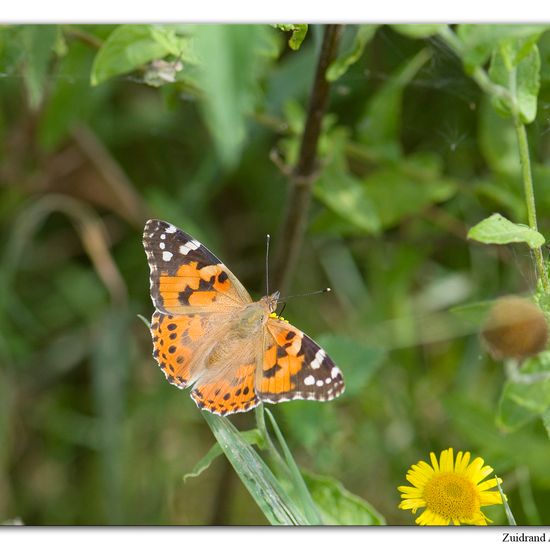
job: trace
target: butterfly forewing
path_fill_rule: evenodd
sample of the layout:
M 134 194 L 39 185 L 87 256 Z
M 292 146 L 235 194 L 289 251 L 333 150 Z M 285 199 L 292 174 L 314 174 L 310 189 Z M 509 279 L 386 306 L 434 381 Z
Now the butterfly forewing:
M 208 309 L 215 310 L 225 307 L 242 307 L 243 304 L 252 302 L 248 292 L 226 266 L 200 242 L 171 224 L 158 220 L 149 220 L 144 229 L 143 242 L 150 269 L 150 281 L 151 297 L 156 308 L 165 313 L 188 313 Z

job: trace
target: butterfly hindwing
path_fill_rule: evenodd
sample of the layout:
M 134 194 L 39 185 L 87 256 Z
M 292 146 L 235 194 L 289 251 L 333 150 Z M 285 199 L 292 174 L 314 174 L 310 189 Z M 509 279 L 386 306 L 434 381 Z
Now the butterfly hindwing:
M 180 388 L 186 387 L 191 382 L 191 368 L 192 360 L 206 334 L 208 321 L 208 315 L 197 314 L 181 315 L 174 315 L 166 314 L 156 310 L 153 314 L 150 327 L 153 343 L 153 355 L 170 383 Z
M 345 388 L 342 373 L 325 351 L 303 332 L 281 319 L 270 317 L 266 326 L 266 340 L 261 380 L 257 382 L 260 400 L 272 403 L 296 399 L 319 400 L 331 400 L 342 394 Z
M 150 269 L 150 286 L 153 303 L 158 310 L 167 314 L 186 313 L 203 309 L 219 310 L 221 308 L 239 307 L 252 301 L 249 294 L 238 280 L 224 264 L 201 243 L 186 233 L 169 223 L 153 219 L 147 222 L 144 229 L 143 242 Z
M 255 363 L 246 363 L 241 365 L 235 366 L 234 372 L 229 377 L 225 377 L 203 383 L 199 381 L 191 392 L 191 396 L 199 408 L 206 409 L 215 414 L 223 416 L 239 412 L 245 412 L 255 407 L 259 404 L 259 399 L 255 390 L 255 375 L 256 367 Z

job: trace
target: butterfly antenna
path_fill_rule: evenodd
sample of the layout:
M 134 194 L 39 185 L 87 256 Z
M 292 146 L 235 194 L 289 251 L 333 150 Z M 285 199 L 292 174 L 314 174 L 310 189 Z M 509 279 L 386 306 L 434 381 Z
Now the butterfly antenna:
M 308 296 L 325 293 L 327 292 L 331 292 L 331 288 L 327 286 L 327 288 L 311 292 L 288 296 L 287 296 L 278 300 L 282 302 L 291 298 L 301 297 Z
M 266 296 L 269 296 L 269 252 L 270 236 L 268 233 L 266 236 L 266 256 L 265 260 L 266 282 Z

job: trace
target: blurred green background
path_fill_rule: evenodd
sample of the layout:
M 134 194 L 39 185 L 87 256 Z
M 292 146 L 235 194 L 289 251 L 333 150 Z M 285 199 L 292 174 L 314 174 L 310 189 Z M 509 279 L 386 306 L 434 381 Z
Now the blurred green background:
M 188 393 L 167 385 L 153 358 L 149 332 L 137 314 L 150 317 L 149 273 L 140 237 L 148 217 L 164 218 L 200 239 L 229 266 L 256 299 L 264 289 L 265 234 L 270 233 L 276 248 L 289 183 L 282 164 L 294 166 L 323 33 L 322 25 L 286 30 L 272 26 L 29 25 L 0 27 L 0 522 L 20 518 L 24 524 L 263 524 L 267 522 L 223 457 L 199 477 L 181 481 L 215 440 Z M 502 366 L 490 360 L 480 346 L 475 322 L 467 324 L 454 308 L 511 293 L 532 293 L 536 282 L 532 256 L 526 246 L 490 247 L 466 240 L 467 229 L 497 210 L 515 222 L 527 223 L 513 123 L 499 116 L 444 41 L 399 27 L 349 25 L 344 30 L 319 151 L 321 165 L 298 268 L 289 290 L 294 294 L 331 286 L 332 294 L 289 300 L 283 315 L 322 344 L 343 370 L 348 390 L 331 403 L 293 402 L 271 407 L 300 466 L 333 477 L 377 508 L 389 524 L 413 524 L 412 514 L 396 509 L 408 466 L 450 446 L 483 457 L 499 473 L 518 523 L 550 523 L 549 440 L 539 418 L 511 428 L 498 421 L 497 408 L 505 379 Z M 529 127 L 540 231 L 548 233 L 550 208 L 550 32 L 538 36 L 541 64 L 537 119 Z M 231 417 L 239 428 L 251 428 L 255 418 L 250 414 Z M 506 522 L 502 508 L 486 512 L 497 523 Z

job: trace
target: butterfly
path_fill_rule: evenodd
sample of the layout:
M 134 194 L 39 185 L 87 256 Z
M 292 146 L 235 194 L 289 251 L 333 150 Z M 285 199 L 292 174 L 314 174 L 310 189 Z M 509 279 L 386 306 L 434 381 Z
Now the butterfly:
M 143 242 L 150 269 L 150 292 L 155 309 L 150 327 L 153 344 L 153 355 L 169 382 L 179 388 L 193 387 L 190 394 L 198 407 L 222 416 L 251 410 L 261 402 L 274 403 L 296 399 L 331 400 L 343 393 L 345 387 L 342 372 L 324 350 L 304 333 L 276 314 L 279 291 L 254 301 L 235 275 L 211 252 L 197 240 L 173 225 L 164 221 L 152 219 L 145 224 Z

